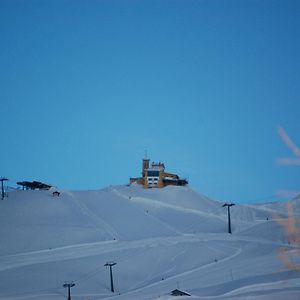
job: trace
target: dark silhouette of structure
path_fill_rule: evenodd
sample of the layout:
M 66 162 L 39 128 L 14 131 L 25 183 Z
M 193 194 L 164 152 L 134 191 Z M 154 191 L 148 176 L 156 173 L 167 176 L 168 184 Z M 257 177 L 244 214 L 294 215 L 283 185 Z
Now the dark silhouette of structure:
M 109 266 L 110 268 L 110 274 L 111 288 L 111 292 L 115 293 L 114 292 L 113 277 L 112 270 L 112 266 L 116 265 L 116 263 L 114 262 L 108 262 L 103 266 Z
M 227 203 L 223 204 L 223 207 L 226 207 L 227 205 L 228 213 L 228 233 L 232 234 L 230 233 L 232 233 L 231 228 L 231 222 L 230 211 L 230 207 L 236 205 L 233 203 Z
M 17 182 L 18 185 L 22 186 L 23 190 L 36 190 L 34 189 L 43 190 L 49 190 L 52 186 L 48 184 L 43 183 L 38 181 L 33 181 L 31 182 L 27 181 L 23 181 L 21 182 Z
M 191 295 L 178 289 L 176 289 L 172 291 L 171 294 L 173 296 L 191 296 Z
M 73 282 L 65 282 L 63 285 L 64 288 L 68 288 L 68 298 L 66 299 L 71 300 L 71 295 L 70 291 L 71 287 L 74 287 L 75 285 L 75 283 Z
M 5 196 L 3 183 L 4 181 L 8 181 L 8 179 L 4 177 L 3 176 L 0 180 L 1 182 L 1 186 L 2 198 L 1 199 L 3 200 Z
M 52 193 L 53 197 L 59 197 L 60 196 L 60 192 L 56 191 L 55 191 Z

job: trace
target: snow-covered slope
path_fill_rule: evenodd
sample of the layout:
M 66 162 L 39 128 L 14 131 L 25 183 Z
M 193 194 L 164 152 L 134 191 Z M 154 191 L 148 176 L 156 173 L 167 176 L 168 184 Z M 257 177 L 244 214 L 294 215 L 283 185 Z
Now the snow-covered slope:
M 188 299 L 246 299 L 280 299 L 284 293 L 286 299 L 294 299 L 300 292 L 299 273 L 285 267 L 277 254 L 283 247 L 290 256 L 298 245 L 289 245 L 282 227 L 276 219 L 278 215 L 286 217 L 286 204 L 278 203 L 254 205 L 237 205 L 231 208 L 233 235 L 227 234 L 227 211 L 220 202 L 208 198 L 187 187 L 167 187 L 163 189 L 144 189 L 136 185 L 130 186 L 115 186 L 97 191 L 61 191 L 60 197 L 52 197 L 52 191 L 15 191 L 9 193 L 9 197 L 0 203 L 0 299 L 65 299 L 67 291 L 62 287 L 63 281 L 73 280 L 76 285 L 72 289 L 72 299 L 102 299 L 106 298 L 121 299 L 172 299 L 170 292 L 176 288 L 192 294 Z M 109 270 L 103 265 L 108 261 L 114 261 L 118 264 L 113 267 L 115 294 L 110 292 Z M 300 206 L 295 199 L 294 204 L 295 217 L 299 218 Z

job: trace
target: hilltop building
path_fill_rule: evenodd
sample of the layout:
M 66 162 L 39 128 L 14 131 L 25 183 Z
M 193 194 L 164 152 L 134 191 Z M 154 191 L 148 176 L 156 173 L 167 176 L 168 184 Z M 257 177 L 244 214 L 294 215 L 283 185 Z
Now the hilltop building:
M 143 159 L 142 164 L 142 177 L 134 178 L 130 178 L 130 184 L 135 183 L 141 184 L 146 188 L 162 188 L 169 185 L 184 186 L 188 184 L 188 180 L 181 178 L 175 174 L 165 172 L 165 167 L 164 163 L 154 163 L 153 161 L 150 168 L 150 159 Z

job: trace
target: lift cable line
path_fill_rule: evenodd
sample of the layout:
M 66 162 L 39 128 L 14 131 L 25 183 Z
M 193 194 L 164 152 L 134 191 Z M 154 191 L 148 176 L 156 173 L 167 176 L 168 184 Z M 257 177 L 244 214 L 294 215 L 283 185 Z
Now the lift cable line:
M 228 213 L 228 233 L 232 234 L 230 233 L 232 233 L 231 228 L 231 224 L 230 211 L 230 207 L 236 205 L 233 203 L 226 203 L 221 207 L 226 207 L 227 205 Z
M 70 291 L 71 287 L 74 287 L 75 285 L 75 283 L 71 281 L 72 282 L 65 282 L 63 285 L 64 288 L 68 288 L 68 298 L 66 299 L 71 300 L 71 295 Z
M 0 177 L 1 185 L 2 198 L 1 199 L 3 200 L 5 196 L 3 183 L 4 181 L 8 181 L 8 179 L 4 177 L 2 177 L 1 179 Z
M 108 262 L 103 266 L 109 266 L 110 268 L 110 274 L 111 288 L 111 292 L 115 293 L 114 292 L 113 277 L 112 270 L 112 266 L 116 265 L 116 263 L 114 262 Z

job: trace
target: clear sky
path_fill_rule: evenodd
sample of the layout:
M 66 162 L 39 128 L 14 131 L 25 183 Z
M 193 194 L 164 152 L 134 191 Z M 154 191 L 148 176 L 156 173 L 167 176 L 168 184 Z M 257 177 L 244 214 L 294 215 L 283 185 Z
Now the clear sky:
M 53 184 L 62 189 L 98 189 L 110 185 L 127 184 L 129 177 L 140 176 L 142 159 L 146 149 L 150 160 L 165 162 L 166 170 L 188 178 L 191 186 L 200 192 L 219 200 L 239 202 L 255 202 L 286 199 L 279 196 L 280 191 L 300 191 L 300 165 L 282 165 L 275 162 L 280 157 L 295 158 L 295 155 L 278 134 L 278 126 L 282 127 L 296 145 L 300 146 L 300 1 L 252 0 L 183 0 L 179 1 L 113 0 L 76 1 L 52 0 L 0 0 L 0 46 L 1 156 L 0 175 L 11 179 L 10 185 L 19 180 L 37 180 Z

